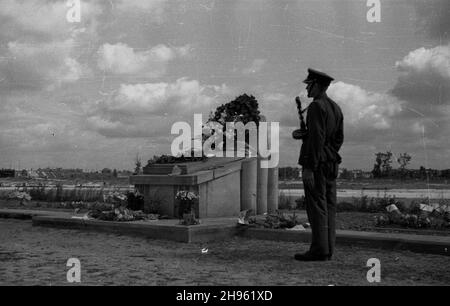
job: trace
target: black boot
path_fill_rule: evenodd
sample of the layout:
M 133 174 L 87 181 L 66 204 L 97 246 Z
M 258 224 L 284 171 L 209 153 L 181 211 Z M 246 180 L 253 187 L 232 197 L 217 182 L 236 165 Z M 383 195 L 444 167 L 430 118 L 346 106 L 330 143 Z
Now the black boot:
M 331 260 L 331 256 L 325 255 L 321 255 L 315 254 L 308 252 L 307 252 L 303 254 L 295 254 L 294 258 L 296 259 L 294 260 L 305 261 L 324 261 Z

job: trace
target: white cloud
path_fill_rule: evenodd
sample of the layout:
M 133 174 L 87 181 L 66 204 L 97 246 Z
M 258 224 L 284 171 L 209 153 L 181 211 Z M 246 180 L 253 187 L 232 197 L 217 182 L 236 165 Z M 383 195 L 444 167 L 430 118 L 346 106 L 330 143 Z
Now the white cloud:
M 142 74 L 148 77 L 158 77 L 164 75 L 166 72 L 168 62 L 179 56 L 186 56 L 189 52 L 189 46 L 187 46 L 176 48 L 171 48 L 164 45 L 160 44 L 146 51 L 137 51 L 125 44 L 121 43 L 115 44 L 105 44 L 99 48 L 98 52 L 99 56 L 98 63 L 99 68 L 108 72 L 119 74 Z
M 439 117 L 446 115 L 446 111 L 450 102 L 450 44 L 427 49 L 421 48 L 412 51 L 401 60 L 395 63 L 400 75 L 397 82 L 392 90 L 392 94 L 401 99 L 407 101 L 407 106 L 411 109 L 426 116 Z M 409 116 L 416 116 L 416 114 L 410 113 Z
M 86 108 L 89 127 L 108 137 L 138 137 L 163 135 L 167 136 L 170 131 L 170 123 L 181 119 L 188 120 L 195 113 L 202 113 L 206 116 L 208 111 L 214 108 L 218 102 L 216 98 L 230 91 L 224 86 L 201 85 L 197 80 L 189 80 L 184 77 L 172 83 L 161 82 L 157 83 L 133 84 L 122 84 L 117 94 L 110 98 L 96 103 Z
M 44 35 L 53 38 L 51 39 L 65 37 L 73 30 L 74 24 L 67 22 L 66 15 L 69 8 L 66 5 L 66 1 L 52 1 L 30 0 L 25 1 L 9 0 L 0 0 L 0 16 L 8 21 L 8 33 L 11 29 L 13 33 L 18 30 Z M 94 2 L 89 2 L 81 1 L 81 26 L 90 30 L 94 30 L 96 26 L 96 17 L 101 14 L 101 9 L 98 3 Z
M 408 74 L 428 74 L 439 76 L 450 81 L 450 44 L 445 46 L 438 46 L 434 48 L 428 49 L 422 47 L 411 52 L 400 61 L 396 61 L 396 66 L 401 73 Z
M 328 91 L 329 96 L 340 105 L 344 114 L 345 122 L 357 129 L 364 128 L 368 128 L 378 130 L 390 129 L 393 117 L 402 110 L 402 102 L 394 97 L 388 94 L 369 92 L 363 89 L 358 86 L 341 82 L 336 82 L 331 85 Z
M 124 120 L 118 121 L 113 119 L 109 119 L 101 116 L 90 116 L 86 121 L 88 128 L 103 136 L 110 138 L 132 138 L 151 137 L 154 141 L 156 137 L 167 137 L 171 135 L 170 132 L 172 121 L 166 117 L 160 116 L 152 116 L 152 115 L 145 118 L 135 118 L 135 120 Z
M 43 1 L 26 1 L 2 0 L 0 3 L 0 14 L 1 16 L 10 18 L 15 21 L 15 24 L 25 30 L 31 30 L 35 32 L 39 32 L 53 35 L 58 34 L 67 29 L 70 25 L 65 19 L 67 8 L 64 2 L 40 3 Z
M 19 94 L 20 95 L 10 96 L 5 98 L 4 110 L 0 114 L 1 129 L 0 138 L 0 142 L 6 146 L 0 149 L 10 150 L 12 148 L 18 152 L 39 152 L 46 151 L 48 152 L 70 150 L 75 146 L 86 148 L 82 128 L 75 119 L 75 116 L 67 111 L 64 106 L 58 105 L 52 101 L 46 101 L 46 95 L 41 95 L 26 96 Z
M 0 78 L 6 79 L 0 85 L 6 86 L 10 89 L 19 88 L 32 88 L 39 89 L 41 88 L 52 89 L 64 83 L 69 83 L 77 81 L 85 74 L 89 74 L 89 69 L 80 64 L 76 59 L 71 56 L 72 47 L 74 43 L 74 39 L 69 39 L 63 42 L 49 43 L 31 44 L 15 42 L 9 42 L 7 45 L 7 54 L 8 60 L 0 62 Z
M 200 85 L 198 81 L 182 78 L 173 83 L 153 83 L 129 85 L 122 84 L 118 94 L 108 105 L 110 110 L 118 110 L 122 111 L 133 110 L 133 112 L 159 113 L 174 112 L 183 112 L 188 109 L 195 110 L 210 106 L 212 102 L 211 96 L 202 95 L 205 87 Z
M 46 1 L 32 0 L 26 1 L 0 0 L 0 23 L 3 28 L 9 30 L 0 32 L 0 41 L 4 42 L 5 48 L 0 48 L 2 60 L 0 62 L 0 79 L 5 79 L 0 84 L 1 88 L 8 88 L 9 92 L 25 89 L 54 89 L 64 83 L 76 82 L 82 77 L 90 74 L 90 70 L 87 65 L 79 60 L 85 49 L 87 38 L 92 41 L 96 36 L 97 18 L 102 12 L 100 5 L 96 2 L 81 2 L 81 23 L 77 24 L 69 23 L 66 18 L 68 8 L 65 1 Z

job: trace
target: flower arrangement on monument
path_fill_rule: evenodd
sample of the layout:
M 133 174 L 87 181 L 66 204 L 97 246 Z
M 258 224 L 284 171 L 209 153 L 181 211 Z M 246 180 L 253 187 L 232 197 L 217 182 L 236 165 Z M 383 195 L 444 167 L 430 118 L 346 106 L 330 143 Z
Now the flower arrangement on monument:
M 213 112 L 211 112 L 208 120 L 202 127 L 202 143 L 204 143 L 206 139 L 215 135 L 223 140 L 221 149 L 225 150 L 227 141 L 237 143 L 237 136 L 234 127 L 227 127 L 226 123 L 236 123 L 240 122 L 245 125 L 250 122 L 254 123 L 255 127 L 259 126 L 259 122 L 261 121 L 262 117 L 260 113 L 258 103 L 255 97 L 251 95 L 243 94 L 236 98 L 232 101 L 221 105 Z M 246 131 L 245 141 L 247 145 L 248 135 L 249 131 Z M 214 148 L 215 144 L 211 146 Z M 217 131 L 221 131 L 218 134 Z
M 194 205 L 197 199 L 199 198 L 198 195 L 193 192 L 188 191 L 184 190 L 179 190 L 181 191 L 178 191 L 175 197 L 179 202 L 179 215 L 183 217 L 181 224 L 186 225 L 194 225 L 199 223 L 195 216 Z
M 212 110 L 206 123 L 202 125 L 202 130 L 201 141 L 203 145 L 207 139 L 213 136 L 223 138 L 222 149 L 226 149 L 226 142 L 237 142 L 237 136 L 233 128 L 227 129 L 226 123 L 231 122 L 236 123 L 241 122 L 245 125 L 250 122 L 254 122 L 257 127 L 262 118 L 259 108 L 258 102 L 253 95 L 242 94 L 234 99 L 234 100 L 219 106 L 213 111 Z M 148 162 L 147 167 L 156 164 L 171 164 L 193 162 L 206 161 L 210 156 L 206 156 L 202 151 L 202 156 L 196 157 L 195 151 L 192 149 L 179 156 L 164 155 L 154 156 Z M 247 140 L 249 131 L 246 131 L 246 138 Z M 212 144 L 212 148 L 215 148 L 215 144 Z
M 184 201 L 192 201 L 198 199 L 198 196 L 193 192 L 186 191 L 184 190 L 180 190 L 182 191 L 178 191 L 176 195 L 176 199 Z

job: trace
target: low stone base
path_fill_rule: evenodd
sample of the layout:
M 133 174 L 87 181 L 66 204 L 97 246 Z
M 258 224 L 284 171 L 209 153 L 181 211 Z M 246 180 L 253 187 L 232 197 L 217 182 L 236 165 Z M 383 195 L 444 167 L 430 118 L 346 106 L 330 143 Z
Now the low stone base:
M 237 218 L 219 218 L 203 219 L 199 225 L 189 226 L 179 225 L 179 220 L 140 221 L 130 222 L 112 222 L 106 221 L 73 219 L 69 213 L 59 212 L 4 209 L 0 209 L 0 218 L 32 219 L 33 225 L 107 232 L 128 235 L 142 235 L 149 238 L 188 242 L 202 242 L 224 240 L 237 236 L 252 239 L 256 239 L 310 243 L 311 235 L 310 230 L 302 231 L 256 228 L 247 226 L 237 225 Z M 415 252 L 450 256 L 450 236 L 419 235 L 338 230 L 337 235 L 337 245 L 351 245 L 372 248 L 381 248 L 391 250 L 407 250 Z
M 86 220 L 74 219 L 70 217 L 58 216 L 35 216 L 32 220 L 34 226 L 42 226 L 96 231 L 112 233 L 124 235 L 137 235 L 152 239 L 162 239 L 188 243 L 226 240 L 236 235 L 236 220 L 225 219 L 221 220 L 202 220 L 201 224 L 190 226 L 180 225 L 178 220 L 139 221 L 129 222 L 119 222 L 92 220 Z
M 235 159 L 231 161 L 225 159 L 222 165 L 216 161 L 212 169 L 206 170 L 180 175 L 138 175 L 130 177 L 130 183 L 135 185 L 138 190 L 144 195 L 145 206 L 147 210 L 154 210 L 163 215 L 167 215 L 171 218 L 179 218 L 179 202 L 175 198 L 177 192 L 181 190 L 187 190 L 198 194 L 199 198 L 197 207 L 195 208 L 196 216 L 200 218 L 223 217 L 229 217 L 238 216 L 241 208 L 241 163 L 243 159 Z

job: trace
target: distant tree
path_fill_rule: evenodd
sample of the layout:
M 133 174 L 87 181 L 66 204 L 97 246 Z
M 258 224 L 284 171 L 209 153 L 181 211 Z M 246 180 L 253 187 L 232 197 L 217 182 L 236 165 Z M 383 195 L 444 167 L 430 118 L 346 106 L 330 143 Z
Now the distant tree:
M 441 173 L 441 177 L 445 179 L 450 179 L 450 169 L 444 169 L 446 170 L 442 170 Z
M 112 174 L 112 170 L 108 168 L 103 168 L 105 169 L 102 169 L 101 173 L 104 174 Z
M 419 173 L 420 179 L 426 179 L 427 177 L 427 170 L 422 166 L 420 166 Z
M 137 153 L 135 160 L 135 166 L 134 175 L 138 175 L 142 173 L 141 165 L 142 167 L 141 159 Z
M 353 176 L 351 171 L 350 171 L 346 168 L 342 168 L 342 171 L 340 177 L 342 179 L 351 179 Z
M 392 156 L 393 156 L 392 152 L 388 151 L 384 153 L 380 152 L 376 153 L 376 158 L 373 170 L 372 171 L 373 176 L 376 178 L 389 176 L 392 170 Z
M 387 151 L 383 157 L 384 157 L 382 167 L 383 176 L 389 176 L 392 169 L 392 165 L 391 167 L 392 161 L 392 156 L 393 156 L 392 152 L 388 151 Z
M 118 177 L 118 173 L 116 169 L 114 169 L 113 172 L 113 177 L 116 178 Z
M 375 154 L 376 156 L 374 167 L 372 171 L 374 178 L 378 178 L 381 177 L 382 171 L 381 169 L 383 161 L 382 162 L 382 157 L 383 153 L 380 152 Z
M 399 155 L 399 156 L 397 159 L 397 161 L 399 165 L 400 174 L 401 178 L 404 178 L 406 174 L 406 168 L 407 166 L 410 162 L 412 158 L 409 154 L 405 152 L 405 153 Z
M 410 162 L 412 158 L 408 153 L 403 153 L 402 155 L 401 153 L 397 160 L 400 166 L 399 166 L 401 170 L 405 170 L 407 166 Z

